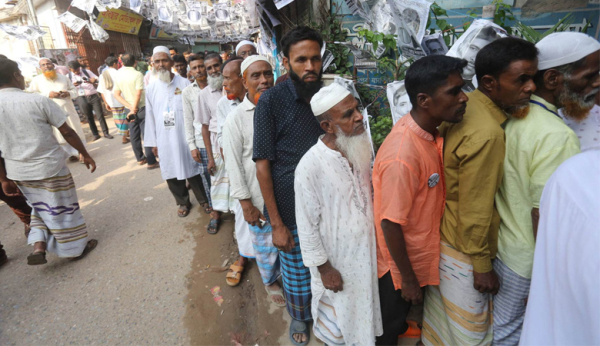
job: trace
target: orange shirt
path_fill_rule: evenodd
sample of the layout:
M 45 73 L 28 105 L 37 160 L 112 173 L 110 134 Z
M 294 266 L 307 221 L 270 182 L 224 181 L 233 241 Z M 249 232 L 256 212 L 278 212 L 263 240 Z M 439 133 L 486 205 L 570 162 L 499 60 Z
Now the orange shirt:
M 445 186 L 443 164 L 443 140 L 438 133 L 434 136 L 421 128 L 413 119 L 409 112 L 398 121 L 378 151 L 373 170 L 374 204 L 374 216 L 376 224 L 377 240 L 378 274 L 380 278 L 390 270 L 396 290 L 401 288 L 402 281 L 400 272 L 388 250 L 381 226 L 381 221 L 385 219 L 401 225 L 410 262 L 421 287 L 439 284 L 440 230 L 440 223 L 445 203 Z

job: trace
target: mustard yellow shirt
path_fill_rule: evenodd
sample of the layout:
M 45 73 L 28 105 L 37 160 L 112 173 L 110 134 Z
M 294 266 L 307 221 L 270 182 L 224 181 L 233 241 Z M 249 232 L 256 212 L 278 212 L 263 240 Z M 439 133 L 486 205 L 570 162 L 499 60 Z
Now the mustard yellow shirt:
M 446 185 L 446 206 L 441 225 L 441 239 L 459 251 L 470 256 L 475 271 L 481 273 L 492 271 L 491 260 L 496 257 L 498 240 L 499 216 L 494 203 L 494 198 L 502 181 L 505 150 L 505 134 L 502 126 L 507 119 L 506 114 L 478 89 L 469 94 L 466 112 L 461 123 L 453 124 L 445 123 L 440 126 L 440 132 L 444 138 L 444 161 Z

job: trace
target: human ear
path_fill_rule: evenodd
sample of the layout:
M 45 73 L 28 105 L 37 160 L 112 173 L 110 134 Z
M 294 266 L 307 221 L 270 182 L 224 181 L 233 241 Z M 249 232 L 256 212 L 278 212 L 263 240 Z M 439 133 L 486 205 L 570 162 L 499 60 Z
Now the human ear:
M 487 75 L 486 75 L 481 78 L 480 87 L 485 91 L 489 93 L 490 93 L 496 90 L 497 86 L 497 82 L 495 78 L 491 76 Z

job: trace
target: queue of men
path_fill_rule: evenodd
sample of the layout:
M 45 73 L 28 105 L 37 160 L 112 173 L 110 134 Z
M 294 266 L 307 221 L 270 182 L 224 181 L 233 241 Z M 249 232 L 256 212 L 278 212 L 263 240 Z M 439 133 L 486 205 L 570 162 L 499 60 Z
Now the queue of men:
M 398 345 L 398 338 L 413 338 L 425 345 L 599 344 L 597 279 L 593 274 L 600 262 L 597 252 L 586 238 L 597 239 L 599 188 L 597 176 L 599 156 L 592 139 L 594 127 L 585 134 L 584 120 L 598 112 L 600 80 L 600 43 L 583 33 L 567 32 L 549 35 L 536 44 L 512 37 L 498 39 L 479 50 L 474 65 L 478 88 L 465 95 L 462 75 L 468 61 L 446 56 L 428 56 L 415 61 L 406 72 L 405 87 L 413 108 L 397 122 L 374 156 L 364 113 L 350 90 L 338 83 L 322 86 L 321 35 L 311 28 L 297 27 L 280 40 L 284 63 L 290 77 L 276 85 L 270 60 L 256 54 L 256 45 L 244 40 L 236 47 L 236 56 L 224 61 L 218 53 L 179 56 L 173 47 L 155 46 L 147 79 L 134 69 L 135 57 L 123 53 L 121 70 L 115 57 L 108 57 L 98 85 L 123 136 L 127 124 L 137 162 L 159 169 L 174 198 L 179 218 L 188 216 L 191 210 L 190 189 L 210 219 L 206 232 L 218 235 L 222 213 L 233 213 L 239 257 L 224 276 L 228 286 L 239 286 L 248 261 L 255 259 L 270 303 L 286 308 L 291 318 L 289 342 L 306 346 L 312 333 L 327 345 Z M 26 198 L 32 207 L 28 243 L 34 245 L 28 264 L 46 264 L 46 250 L 64 257 L 82 258 L 98 244 L 87 236 L 65 157 L 78 157 L 94 171 L 95 165 L 78 134 L 72 98 L 95 113 L 95 94 L 91 92 L 96 76 L 72 63 L 70 77 L 59 75 L 48 59 L 40 61 L 43 72 L 32 84 L 36 98 L 23 97 L 24 80 L 14 62 L 0 58 L 0 179 L 5 196 Z M 423 322 L 407 320 L 412 305 L 424 303 Z M 16 122 L 12 116 L 17 102 L 30 109 L 24 122 Z M 73 208 L 71 217 L 52 211 Z M 35 131 L 13 131 L 26 125 Z M 585 142 L 587 153 L 579 154 Z

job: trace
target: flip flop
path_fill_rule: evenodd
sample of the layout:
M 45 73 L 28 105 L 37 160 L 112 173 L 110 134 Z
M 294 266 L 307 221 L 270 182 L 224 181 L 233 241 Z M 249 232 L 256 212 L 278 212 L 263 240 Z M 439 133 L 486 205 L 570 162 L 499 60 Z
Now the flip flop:
M 180 205 L 180 206 L 178 210 L 178 216 L 181 217 L 186 217 L 189 215 L 190 211 L 190 209 L 191 205 Z M 179 212 L 182 211 L 183 211 L 183 213 Z
M 209 205 L 208 203 L 205 203 L 200 206 L 204 209 L 204 210 L 206 214 L 210 214 L 213 210 Z
M 79 260 L 83 258 L 93 250 L 95 249 L 98 243 L 99 242 L 95 239 L 90 239 L 92 240 L 89 240 L 82 254 L 77 257 L 73 258 L 73 260 Z
M 46 264 L 47 262 L 46 257 L 46 253 L 44 252 L 32 252 L 27 258 L 28 265 L 37 265 Z
M 238 261 L 234 262 L 230 267 L 229 270 L 226 275 L 226 282 L 228 285 L 233 287 L 239 285 L 239 284 L 241 280 L 241 276 L 244 270 L 244 266 L 240 266 Z
M 297 321 L 293 319 L 292 320 L 290 325 L 289 334 L 289 338 L 293 345 L 300 346 L 304 346 L 308 344 L 310 340 L 310 334 L 307 327 L 306 322 Z M 293 334 L 302 334 L 306 335 L 306 341 L 304 342 L 296 342 L 293 337 Z
M 267 288 L 267 286 L 265 286 L 265 289 L 268 295 L 269 300 L 274 304 L 279 307 L 284 307 L 288 304 L 286 304 L 286 300 L 281 287 L 276 291 L 272 291 Z M 283 304 L 279 304 L 277 303 L 272 299 L 270 298 L 273 296 L 280 296 L 283 298 L 284 302 Z
M 207 227 L 207 233 L 213 235 L 218 233 L 219 220 L 215 219 L 211 219 Z
M 407 320 L 408 328 L 406 332 L 400 335 L 399 334 L 399 338 L 420 338 L 421 336 L 421 330 L 418 325 L 417 322 L 411 320 Z

